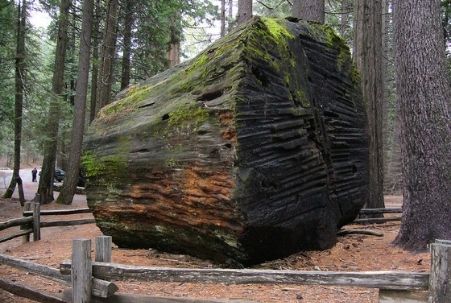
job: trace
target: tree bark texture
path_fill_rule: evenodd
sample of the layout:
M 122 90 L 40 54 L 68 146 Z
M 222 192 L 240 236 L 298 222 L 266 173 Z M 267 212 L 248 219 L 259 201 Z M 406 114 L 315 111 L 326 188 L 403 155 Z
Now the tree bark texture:
M 220 15 L 221 26 L 220 33 L 220 37 L 224 37 L 226 33 L 226 4 L 225 0 L 221 0 Z
M 177 12 L 171 17 L 170 36 L 170 40 L 168 48 L 167 58 L 168 58 L 169 67 L 172 67 L 180 63 L 180 51 L 181 31 L 182 33 L 181 24 L 181 12 Z
M 15 70 L 15 95 L 14 128 L 14 155 L 13 174 L 9 185 L 4 195 L 4 198 L 11 198 L 13 194 L 18 181 L 20 178 L 19 174 L 21 161 L 21 157 L 22 121 L 25 79 L 26 65 L 25 61 L 26 55 L 25 42 L 26 28 L 27 6 L 26 0 L 22 0 L 21 5 L 19 1 L 17 21 L 17 34 L 16 47 Z
M 350 18 L 348 17 L 351 15 L 352 11 L 352 0 L 342 0 L 341 3 L 341 7 L 340 26 L 340 30 L 339 30 L 341 37 L 345 39 L 348 35 L 349 29 L 350 28 L 349 23 Z
M 69 153 L 69 159 L 63 186 L 57 200 L 57 203 L 66 204 L 71 204 L 74 196 L 79 177 L 81 152 L 84 132 L 86 100 L 87 94 L 90 62 L 91 40 L 93 16 L 93 0 L 84 0 L 82 9 L 83 11 L 82 24 L 80 40 L 80 45 L 78 71 L 75 99 L 74 117 L 73 122 L 71 136 L 71 143 Z
M 241 24 L 251 19 L 253 11 L 252 0 L 238 0 L 238 9 L 237 20 L 237 24 Z
M 329 27 L 315 23 L 255 17 L 244 26 L 221 39 L 191 61 L 179 65 L 119 94 L 117 101 L 104 108 L 90 127 L 83 160 L 88 179 L 86 190 L 88 202 L 102 231 L 121 247 L 152 247 L 168 251 L 182 252 L 223 263 L 254 263 L 283 256 L 304 249 L 324 249 L 335 244 L 337 227 L 352 221 L 367 198 L 367 171 L 368 151 L 365 112 L 358 83 L 347 46 Z
M 123 34 L 123 50 L 122 65 L 121 86 L 121 90 L 125 89 L 130 83 L 131 57 L 132 28 L 134 21 L 134 0 L 126 0 L 125 7 L 124 23 Z
M 44 144 L 44 155 L 37 195 L 36 196 L 40 203 L 48 203 L 54 200 L 53 193 L 53 182 L 58 141 L 59 123 L 61 114 L 60 107 L 60 103 L 63 99 L 64 89 L 64 72 L 66 53 L 68 38 L 69 12 L 71 4 L 71 0 L 62 0 L 60 4 L 60 13 L 58 23 L 58 35 L 55 53 L 55 59 L 53 76 L 52 81 L 52 91 L 54 95 L 50 102 L 46 130 L 47 132 Z
M 228 33 L 232 30 L 233 26 L 233 0 L 228 0 L 228 24 L 227 31 Z
M 382 23 L 382 0 L 364 0 L 360 1 L 356 1 L 356 37 L 354 42 L 356 51 L 355 56 L 355 61 L 362 78 L 362 88 L 363 96 L 367 111 L 370 152 L 369 153 L 369 197 L 366 208 L 380 208 L 384 207 L 383 190 L 383 178 L 384 174 L 383 157 L 383 140 L 382 136 L 383 122 L 384 85 L 382 72 L 383 64 Z
M 107 14 L 101 55 L 100 67 L 99 71 L 97 88 L 98 92 L 97 96 L 96 113 L 104 106 L 110 103 L 113 78 L 113 64 L 115 55 L 117 31 L 118 7 L 118 0 L 108 0 Z
M 411 250 L 425 249 L 427 244 L 437 239 L 451 240 L 451 233 L 450 148 L 449 103 L 451 99 L 450 84 L 447 75 L 445 54 L 443 46 L 443 29 L 441 25 L 440 0 L 395 0 L 394 5 L 395 46 L 395 59 L 398 99 L 401 115 L 401 145 L 404 185 L 403 191 L 404 197 L 402 220 L 400 231 L 395 241 L 398 245 Z
M 90 103 L 90 115 L 89 119 L 91 123 L 94 120 L 96 112 L 95 110 L 97 101 L 97 86 L 98 82 L 99 62 L 99 43 L 100 39 L 99 38 L 100 34 L 99 30 L 100 14 L 101 7 L 100 6 L 100 0 L 96 0 L 94 8 L 94 14 L 93 18 L 94 18 L 92 29 L 92 34 L 93 38 L 92 45 L 92 65 L 91 80 Z
M 292 16 L 298 18 L 303 19 L 309 21 L 313 21 L 321 23 L 325 22 L 325 0 L 294 0 L 292 8 Z

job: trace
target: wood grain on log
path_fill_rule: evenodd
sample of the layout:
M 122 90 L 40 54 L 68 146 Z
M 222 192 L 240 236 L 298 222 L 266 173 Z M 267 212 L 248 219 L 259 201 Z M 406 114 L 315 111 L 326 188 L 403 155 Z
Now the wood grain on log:
M 27 286 L 22 285 L 18 283 L 9 281 L 3 278 L 0 278 L 0 288 L 20 297 L 25 298 L 31 299 L 32 301 L 46 303 L 63 303 L 68 302 L 61 298 L 56 296 L 44 293 L 40 290 L 33 289 Z
M 72 303 L 90 303 L 91 299 L 92 287 L 92 271 L 91 248 L 91 240 L 87 239 L 76 239 L 72 241 L 72 257 L 73 265 L 71 273 L 72 289 L 73 289 L 72 298 Z
M 298 284 L 311 285 L 315 284 L 324 285 L 336 285 L 375 288 L 405 290 L 414 289 L 428 289 L 428 284 L 429 274 L 417 272 L 385 271 L 357 272 L 306 271 L 284 270 L 233 269 L 208 269 L 174 268 L 132 266 L 120 264 L 99 262 L 93 262 L 93 274 L 95 277 L 107 280 L 119 280 L 134 279 L 143 281 L 162 282 L 177 282 L 250 284 Z M 63 274 L 69 274 L 71 270 L 71 265 L 70 261 L 65 261 L 60 265 L 60 269 Z
M 91 224 L 95 223 L 95 219 L 80 219 L 76 220 L 72 220 L 58 221 L 44 222 L 40 222 L 40 227 L 42 228 L 47 227 L 66 226 L 82 225 L 87 224 Z
M 0 239 L 0 243 L 13 239 L 20 236 L 26 236 L 28 237 L 31 232 L 32 234 L 33 230 L 31 229 L 27 229 L 29 230 L 22 230 L 18 232 L 12 234 L 8 236 L 2 237 Z
M 373 209 L 361 209 L 359 213 L 360 215 L 373 214 L 392 213 L 402 213 L 402 209 L 400 208 L 375 208 Z
M 102 232 L 113 237 L 113 242 L 122 247 L 151 247 L 167 251 L 185 253 L 231 265 L 239 263 L 249 264 L 285 256 L 299 250 L 329 248 L 335 243 L 337 228 L 353 220 L 367 199 L 368 169 L 368 143 L 365 118 L 358 77 L 353 66 L 347 46 L 329 27 L 314 23 L 256 17 L 216 42 L 194 59 L 157 75 L 145 82 L 122 91 L 115 102 L 103 108 L 89 130 L 83 160 L 88 179 L 86 190 L 88 203 Z
M 31 223 L 33 219 L 31 218 L 14 218 L 16 219 L 11 219 L 4 222 L 0 222 L 0 230 L 3 230 L 11 227 L 18 226 L 28 223 Z
M 70 283 L 70 277 L 66 275 L 61 274 L 60 270 L 44 265 L 31 262 L 20 259 L 2 254 L 0 254 L 0 264 L 3 264 L 31 272 L 44 277 L 51 280 L 62 283 Z M 92 281 L 92 294 L 99 297 L 106 298 L 110 296 L 116 292 L 118 288 L 114 283 L 94 278 Z
M 450 301 L 451 295 L 451 287 L 450 283 L 451 279 L 451 245 L 445 243 L 450 241 L 439 240 L 431 244 L 431 252 L 432 258 L 431 263 L 430 286 L 430 295 L 429 302 L 434 303 L 445 303 Z
M 124 293 L 117 293 L 112 296 L 108 298 L 107 302 L 110 303 L 255 303 L 257 302 L 246 300 L 219 300 L 207 299 L 189 298 L 167 297 L 161 297 L 141 295 L 132 294 Z M 66 289 L 63 293 L 63 298 L 68 302 L 72 295 L 72 289 Z M 93 297 L 90 303 L 103 303 L 107 301 L 97 298 Z
M 4 264 L 10 266 L 40 275 L 58 282 L 66 281 L 70 281 L 70 278 L 61 274 L 58 269 L 53 268 L 48 266 L 27 261 L 17 258 L 1 254 L 0 253 L 0 264 Z
M 40 215 L 41 213 L 41 216 L 47 215 L 45 216 L 52 215 L 65 215 L 76 214 L 87 213 L 91 213 L 91 210 L 88 208 L 81 208 L 79 209 L 75 209 L 47 210 L 41 210 Z M 30 211 L 24 211 L 23 214 L 23 216 L 32 216 L 34 212 Z

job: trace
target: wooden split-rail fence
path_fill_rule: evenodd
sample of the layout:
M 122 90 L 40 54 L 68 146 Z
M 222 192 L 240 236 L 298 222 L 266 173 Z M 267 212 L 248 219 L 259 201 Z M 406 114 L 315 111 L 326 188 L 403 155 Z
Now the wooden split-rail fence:
M 96 237 L 95 260 L 91 261 L 91 241 L 84 239 L 73 240 L 72 260 L 63 262 L 58 269 L 5 255 L 0 254 L 0 264 L 12 266 L 67 285 L 68 287 L 62 296 L 49 294 L 0 277 L 0 288 L 17 295 L 41 302 L 85 302 L 156 303 L 231 302 L 222 300 L 204 300 L 184 298 L 167 298 L 118 293 L 118 286 L 112 281 L 125 280 L 156 282 L 253 284 L 281 284 L 347 286 L 377 288 L 383 291 L 407 292 L 416 291 L 428 291 L 430 303 L 449 303 L 451 296 L 450 278 L 451 274 L 451 241 L 438 240 L 431 245 L 432 264 L 430 273 L 420 272 L 385 271 L 356 272 L 307 271 L 285 270 L 234 269 L 210 269 L 145 267 L 111 263 L 111 253 L 112 239 L 108 236 Z M 0 242 L 22 236 L 24 242 L 29 241 L 29 236 L 32 232 L 34 241 L 40 240 L 40 227 L 67 226 L 94 223 L 93 219 L 41 222 L 41 216 L 64 215 L 88 213 L 90 209 L 40 210 L 40 204 L 27 202 L 24 208 L 23 217 L 0 223 L 0 230 L 20 225 L 21 231 L 0 239 Z M 361 215 L 378 215 L 386 213 L 401 213 L 401 208 L 386 208 L 384 209 L 362 209 Z M 366 218 L 356 219 L 357 223 L 380 223 L 392 218 Z M 233 302 L 247 302 L 234 300 Z
M 384 271 L 356 272 L 310 271 L 284 270 L 236 269 L 212 269 L 145 267 L 111 263 L 111 254 L 112 241 L 110 236 L 102 236 L 95 239 L 95 261 L 91 260 L 91 239 L 79 239 L 73 240 L 72 252 L 72 259 L 62 262 L 59 269 L 0 254 L 0 263 L 34 273 L 49 279 L 70 285 L 61 296 L 46 294 L 42 292 L 20 284 L 0 278 L 0 288 L 4 289 L 19 296 L 29 298 L 39 302 L 67 302 L 80 303 L 95 302 L 128 303 L 175 303 L 202 302 L 206 303 L 231 302 L 250 302 L 246 301 L 202 300 L 198 299 L 157 297 L 120 293 L 116 284 L 112 281 L 127 280 L 151 282 L 212 283 L 247 284 L 285 284 L 306 285 L 341 286 L 375 288 L 400 292 L 419 291 L 428 291 L 430 303 L 450 303 L 451 289 L 449 283 L 451 276 L 451 241 L 439 240 L 430 245 L 431 253 L 431 269 L 429 273 L 421 272 Z
M 95 219 L 83 219 L 69 220 L 45 222 L 41 220 L 42 216 L 69 215 L 76 214 L 91 213 L 89 208 L 70 209 L 52 210 L 41 210 L 39 203 L 31 202 L 26 202 L 24 205 L 23 217 L 11 219 L 4 222 L 0 222 L 0 231 L 10 228 L 20 226 L 20 230 L 9 235 L 0 238 L 0 243 L 19 237 L 23 236 L 23 242 L 29 242 L 30 236 L 33 233 L 33 241 L 37 241 L 41 239 L 41 228 L 61 226 L 69 226 L 95 223 Z

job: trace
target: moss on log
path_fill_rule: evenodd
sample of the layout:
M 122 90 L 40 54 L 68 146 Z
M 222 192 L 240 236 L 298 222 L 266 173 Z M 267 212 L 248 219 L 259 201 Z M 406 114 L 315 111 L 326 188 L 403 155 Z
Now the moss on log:
M 250 264 L 281 257 L 300 250 L 324 249 L 335 245 L 337 229 L 355 218 L 367 197 L 367 169 L 368 146 L 364 113 L 358 77 L 345 44 L 328 26 L 291 19 L 285 20 L 256 17 L 213 44 L 194 59 L 157 75 L 145 82 L 128 88 L 119 94 L 116 101 L 102 109 L 90 129 L 82 162 L 88 175 L 87 198 L 100 229 L 122 247 L 146 248 L 151 247 L 166 251 L 186 253 L 226 264 Z

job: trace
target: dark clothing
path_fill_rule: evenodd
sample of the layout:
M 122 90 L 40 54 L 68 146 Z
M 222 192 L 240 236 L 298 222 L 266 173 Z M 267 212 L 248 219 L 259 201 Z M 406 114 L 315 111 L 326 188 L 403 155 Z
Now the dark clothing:
M 35 167 L 32 171 L 32 182 L 37 182 L 36 178 L 37 176 L 37 170 Z

